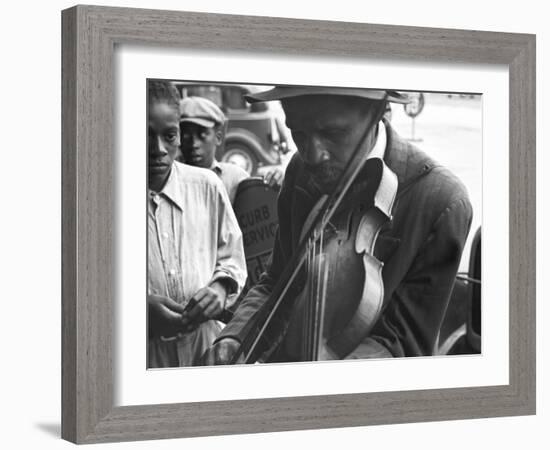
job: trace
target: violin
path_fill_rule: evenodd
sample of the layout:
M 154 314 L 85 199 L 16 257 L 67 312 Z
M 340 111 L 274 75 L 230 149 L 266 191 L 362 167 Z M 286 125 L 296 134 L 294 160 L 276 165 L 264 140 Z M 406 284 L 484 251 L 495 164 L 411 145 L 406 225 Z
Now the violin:
M 364 170 L 367 182 L 364 187 L 343 202 L 335 212 L 331 220 L 322 221 L 308 238 L 304 268 L 306 280 L 302 293 L 295 302 L 290 321 L 283 344 L 285 356 L 296 361 L 312 361 L 344 358 L 366 338 L 379 317 L 383 305 L 384 291 L 382 275 L 383 263 L 373 255 L 375 244 L 380 230 L 390 219 L 398 187 L 397 176 L 379 159 L 367 160 Z M 300 347 L 294 346 L 295 342 L 300 342 Z
M 366 129 L 331 196 L 322 196 L 304 224 L 299 245 L 274 287 L 270 296 L 247 326 L 249 331 L 230 363 L 235 363 L 243 357 L 245 363 L 270 360 L 275 352 L 282 350 L 292 361 L 312 361 L 344 358 L 366 338 L 381 314 L 384 295 L 382 275 L 383 263 L 374 256 L 373 252 L 380 229 L 390 220 L 398 185 L 397 177 L 380 158 L 365 159 L 366 150 L 364 146 L 370 129 L 382 117 L 375 117 Z M 353 185 L 361 172 L 367 181 L 363 186 Z M 291 344 L 300 342 L 299 349 Z

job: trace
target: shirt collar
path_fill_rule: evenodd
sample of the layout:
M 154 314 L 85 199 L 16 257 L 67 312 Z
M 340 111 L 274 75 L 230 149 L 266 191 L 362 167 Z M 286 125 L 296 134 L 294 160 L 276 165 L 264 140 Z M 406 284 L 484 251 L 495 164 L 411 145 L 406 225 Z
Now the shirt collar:
M 220 163 L 215 159 L 214 158 L 213 163 L 210 169 L 214 171 L 218 176 L 220 176 L 223 170 L 223 169 Z
M 375 144 L 372 149 L 367 156 L 366 160 L 375 158 L 384 159 L 385 153 L 387 142 L 387 137 L 386 128 L 383 122 L 381 120 L 378 125 L 378 129 L 377 138 Z
M 183 210 L 183 201 L 181 189 L 182 181 L 180 178 L 178 168 L 176 163 L 173 163 L 170 174 L 167 181 L 165 185 L 159 194 L 163 195 L 173 202 L 180 210 Z

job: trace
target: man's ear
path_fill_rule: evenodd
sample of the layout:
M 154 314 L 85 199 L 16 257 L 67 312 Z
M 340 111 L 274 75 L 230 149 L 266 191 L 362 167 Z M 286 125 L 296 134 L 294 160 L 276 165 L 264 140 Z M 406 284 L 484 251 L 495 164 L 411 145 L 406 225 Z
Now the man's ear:
M 216 142 L 216 146 L 220 146 L 222 144 L 223 140 L 223 130 L 219 129 L 215 129 L 214 134 L 215 134 Z

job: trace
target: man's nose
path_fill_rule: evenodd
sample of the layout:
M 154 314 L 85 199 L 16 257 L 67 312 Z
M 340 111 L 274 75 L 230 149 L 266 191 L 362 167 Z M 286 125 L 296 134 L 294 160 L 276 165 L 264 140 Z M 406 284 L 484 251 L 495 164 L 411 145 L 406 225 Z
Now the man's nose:
M 195 133 L 185 133 L 185 136 L 181 138 L 182 147 L 189 148 L 198 148 L 199 146 L 199 138 L 197 134 Z
M 196 149 L 200 147 L 201 140 L 200 139 L 199 135 L 196 133 L 192 133 L 190 137 L 190 140 L 192 147 Z
M 150 155 L 155 156 L 164 156 L 168 154 L 168 152 L 161 138 L 157 136 L 158 137 L 150 137 L 149 142 L 149 151 Z
M 315 136 L 309 136 L 303 141 L 302 148 L 302 157 L 307 164 L 312 165 L 317 165 L 321 163 L 330 159 L 329 153 L 319 138 Z

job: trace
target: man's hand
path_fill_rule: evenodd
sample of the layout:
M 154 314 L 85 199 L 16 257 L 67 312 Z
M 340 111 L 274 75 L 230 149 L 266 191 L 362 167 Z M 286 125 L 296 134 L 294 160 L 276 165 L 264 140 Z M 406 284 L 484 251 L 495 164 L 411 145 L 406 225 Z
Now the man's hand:
M 183 313 L 183 324 L 185 325 L 195 323 L 199 323 L 209 319 L 215 319 L 219 317 L 224 309 L 227 293 L 225 286 L 220 281 L 215 281 L 209 285 L 200 289 L 193 295 L 192 299 L 196 302 L 195 306 Z
M 202 365 L 225 365 L 230 363 L 240 347 L 240 342 L 232 338 L 223 338 L 208 349 L 202 356 Z M 243 357 L 241 356 L 237 362 L 242 362 Z
M 149 336 L 163 336 L 168 337 L 176 335 L 179 332 L 183 331 L 182 319 L 182 315 L 184 311 L 183 307 L 168 297 L 152 294 L 147 295 Z
M 279 167 L 274 167 L 267 171 L 263 176 L 265 183 L 269 185 L 272 188 L 278 191 L 281 188 L 284 176 L 283 170 Z

